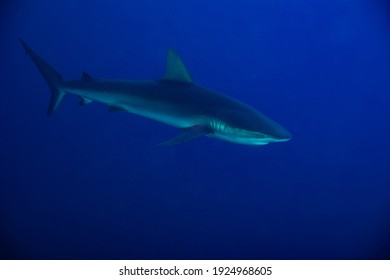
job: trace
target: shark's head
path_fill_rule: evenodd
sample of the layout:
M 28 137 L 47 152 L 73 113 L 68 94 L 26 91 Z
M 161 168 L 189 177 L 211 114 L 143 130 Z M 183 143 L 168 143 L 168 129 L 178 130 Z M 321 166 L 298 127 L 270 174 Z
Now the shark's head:
M 268 117 L 253 109 L 246 107 L 241 110 L 223 110 L 219 111 L 216 118 L 210 121 L 210 125 L 213 132 L 210 136 L 218 138 L 222 140 L 228 141 L 241 144 L 252 145 L 264 145 L 273 142 L 284 142 L 289 140 L 293 137 L 286 129 Z

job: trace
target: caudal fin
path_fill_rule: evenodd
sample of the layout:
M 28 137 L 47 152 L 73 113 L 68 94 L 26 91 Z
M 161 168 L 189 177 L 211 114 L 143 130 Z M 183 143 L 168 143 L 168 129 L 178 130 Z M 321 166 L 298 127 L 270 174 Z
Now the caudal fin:
M 63 79 L 61 75 L 52 67 L 47 63 L 40 57 L 21 39 L 19 39 L 27 55 L 31 57 L 32 60 L 39 70 L 48 84 L 51 90 L 51 97 L 47 113 L 48 116 L 52 114 L 57 108 L 63 98 L 65 94 L 61 87 L 63 83 Z

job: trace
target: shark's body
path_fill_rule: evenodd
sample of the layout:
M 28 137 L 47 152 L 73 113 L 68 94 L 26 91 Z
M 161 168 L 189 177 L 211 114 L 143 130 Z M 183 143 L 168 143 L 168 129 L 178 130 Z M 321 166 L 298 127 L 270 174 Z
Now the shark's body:
M 66 93 L 76 94 L 82 98 L 80 104 L 85 105 L 93 101 L 101 102 L 107 104 L 109 111 L 124 111 L 143 116 L 182 129 L 182 133 L 177 137 L 159 145 L 171 145 L 187 141 L 204 135 L 236 143 L 252 145 L 262 145 L 272 142 L 282 142 L 291 139 L 291 134 L 274 121 L 252 108 L 236 100 L 197 85 L 192 80 L 182 61 L 174 51 L 168 49 L 166 74 L 162 79 L 155 81 L 141 81 L 96 79 L 84 72 L 81 80 L 71 81 L 64 81 L 57 71 L 44 61 L 21 40 L 23 46 L 26 52 L 32 59 L 44 77 L 52 91 L 52 95 L 48 111 L 48 115 L 53 113 Z

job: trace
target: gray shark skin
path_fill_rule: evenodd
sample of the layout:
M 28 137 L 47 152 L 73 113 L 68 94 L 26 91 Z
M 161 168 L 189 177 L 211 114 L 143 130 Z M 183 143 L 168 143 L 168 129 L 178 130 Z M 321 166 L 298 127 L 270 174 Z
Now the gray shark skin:
M 159 80 L 143 81 L 97 79 L 84 72 L 80 80 L 65 81 L 59 73 L 35 53 L 21 38 L 20 41 L 25 51 L 31 58 L 41 73 L 51 89 L 51 97 L 47 114 L 51 115 L 56 109 L 66 93 L 78 95 L 81 99 L 80 105 L 86 105 L 92 102 L 100 102 L 106 104 L 110 112 L 124 111 L 152 119 L 181 129 L 182 133 L 178 136 L 159 145 L 164 146 L 177 144 L 203 136 L 207 136 L 239 144 L 254 145 L 263 145 L 273 142 L 283 142 L 291 139 L 291 134 L 280 125 L 268 117 L 245 104 L 234 99 L 202 87 L 193 82 L 182 60 L 173 50 L 169 49 L 167 53 L 167 66 L 165 76 Z

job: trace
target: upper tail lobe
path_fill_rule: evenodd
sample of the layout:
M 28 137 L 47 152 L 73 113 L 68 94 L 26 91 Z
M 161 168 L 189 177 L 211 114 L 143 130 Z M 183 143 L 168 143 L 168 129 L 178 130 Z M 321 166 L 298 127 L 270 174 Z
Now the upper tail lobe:
M 19 39 L 27 55 L 31 57 L 32 60 L 39 70 L 48 84 L 51 90 L 51 97 L 47 113 L 47 115 L 51 115 L 57 108 L 66 93 L 62 89 L 61 91 L 61 87 L 64 81 L 61 75 L 52 67 L 47 63 L 38 55 L 21 39 Z

